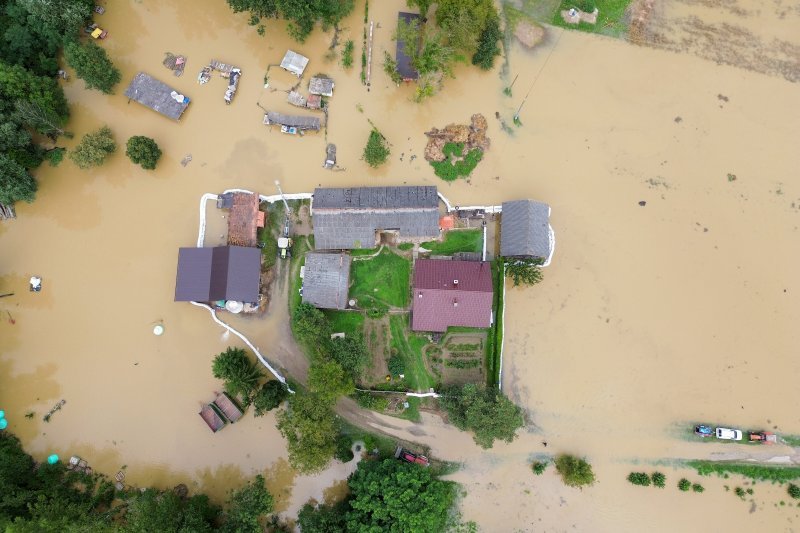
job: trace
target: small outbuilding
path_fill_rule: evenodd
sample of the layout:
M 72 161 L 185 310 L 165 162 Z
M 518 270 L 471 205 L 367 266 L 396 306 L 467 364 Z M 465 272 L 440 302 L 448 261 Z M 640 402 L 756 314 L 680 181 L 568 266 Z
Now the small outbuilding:
M 414 81 L 419 78 L 419 74 L 416 69 L 412 66 L 410 57 L 406 51 L 408 44 L 401 39 L 397 39 L 396 44 L 396 58 L 397 70 L 403 81 Z M 420 15 L 414 13 L 398 12 L 398 26 L 402 23 L 420 25 Z M 411 44 L 416 46 L 416 43 Z
M 124 93 L 127 97 L 167 117 L 177 121 L 189 105 L 189 98 L 179 93 L 169 86 L 143 72 L 138 72 Z
M 223 392 L 216 397 L 213 403 L 227 420 L 232 423 L 236 422 L 238 420 L 243 416 L 243 412 L 233 399 L 227 393 Z
M 331 78 L 319 76 L 320 77 L 311 77 L 309 84 L 309 93 L 316 95 L 331 97 L 333 96 L 334 81 Z
M 259 300 L 261 257 L 261 249 L 235 246 L 225 246 L 210 248 L 179 248 L 175 295 L 175 301 L 213 302 L 230 300 L 239 302 L 257 304 Z
M 542 266 L 548 266 L 551 261 L 555 245 L 554 231 L 550 225 L 549 220 L 551 209 L 547 204 L 531 200 L 519 200 L 503 202 L 500 228 L 501 236 L 501 256 L 509 258 L 532 259 L 538 259 L 542 261 Z
M 349 254 L 341 253 L 307 253 L 304 268 L 302 301 L 323 309 L 345 309 L 347 305 L 351 263 L 352 259 Z
M 256 247 L 258 243 L 257 238 L 257 229 L 264 226 L 264 213 L 259 210 L 259 195 L 255 193 L 239 192 L 231 193 L 231 201 L 230 212 L 228 218 L 228 244 L 233 246 Z
M 318 131 L 320 128 L 320 119 L 316 117 L 304 116 L 285 115 L 281 113 L 269 111 L 265 114 L 263 123 L 266 125 L 278 125 L 290 127 L 295 127 L 301 130 L 309 130 Z
M 284 69 L 290 72 L 298 77 L 302 76 L 303 72 L 308 64 L 309 60 L 308 58 L 291 50 L 288 50 L 285 55 L 280 65 Z

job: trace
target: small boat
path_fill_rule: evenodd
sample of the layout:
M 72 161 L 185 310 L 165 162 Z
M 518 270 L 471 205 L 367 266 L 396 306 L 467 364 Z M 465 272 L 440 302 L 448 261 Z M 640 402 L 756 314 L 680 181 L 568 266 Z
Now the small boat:
M 281 125 L 281 132 L 284 133 L 295 135 L 299 132 L 298 131 L 297 127 L 291 126 L 287 126 L 283 125 L 282 127 Z

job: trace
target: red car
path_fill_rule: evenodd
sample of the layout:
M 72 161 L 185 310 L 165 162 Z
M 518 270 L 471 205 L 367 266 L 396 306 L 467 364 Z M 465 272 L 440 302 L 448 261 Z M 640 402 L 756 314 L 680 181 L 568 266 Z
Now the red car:
M 402 447 L 398 446 L 395 453 L 395 457 L 401 460 L 409 463 L 421 465 L 426 467 L 430 466 L 430 462 L 426 456 L 418 454 L 415 454 L 409 451 L 403 449 Z

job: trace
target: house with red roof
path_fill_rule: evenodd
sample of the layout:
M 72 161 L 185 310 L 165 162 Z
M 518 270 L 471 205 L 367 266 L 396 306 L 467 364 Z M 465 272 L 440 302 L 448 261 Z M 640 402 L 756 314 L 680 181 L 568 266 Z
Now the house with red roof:
M 493 288 L 490 262 L 426 259 L 418 259 L 415 264 L 413 290 L 411 329 L 415 331 L 444 332 L 451 326 L 482 328 L 489 328 L 493 321 Z

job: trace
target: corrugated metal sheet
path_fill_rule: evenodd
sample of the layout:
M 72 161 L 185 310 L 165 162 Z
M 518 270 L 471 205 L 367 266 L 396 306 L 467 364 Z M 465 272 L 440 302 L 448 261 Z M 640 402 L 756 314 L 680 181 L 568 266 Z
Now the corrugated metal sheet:
M 549 215 L 550 209 L 547 204 L 530 200 L 503 202 L 501 221 L 501 255 L 505 257 L 520 257 L 547 258 L 550 254 L 549 223 Z
M 233 246 L 211 248 L 180 248 L 176 280 L 175 301 L 199 301 L 204 302 L 220 300 L 235 300 L 250 303 L 257 303 L 259 296 L 261 252 L 258 248 L 249 248 Z
M 177 102 L 170 94 L 175 90 L 164 83 L 142 72 L 138 72 L 133 79 L 124 94 L 129 98 L 134 100 L 174 120 L 178 120 L 188 106 L 189 102 L 181 103 Z
M 291 50 L 288 50 L 283 59 L 280 65 L 283 68 L 299 77 L 302 75 L 309 61 L 308 58 Z
M 347 254 L 308 253 L 305 258 L 302 301 L 324 309 L 345 309 L 347 305 L 350 275 L 350 269 L 352 258 Z
M 324 188 L 316 188 L 314 194 L 314 209 L 339 208 L 438 208 L 439 200 L 436 186 L 395 186 L 393 187 Z

